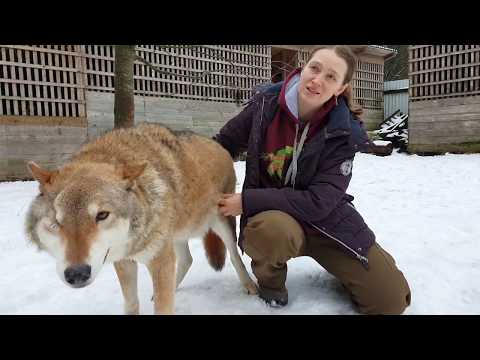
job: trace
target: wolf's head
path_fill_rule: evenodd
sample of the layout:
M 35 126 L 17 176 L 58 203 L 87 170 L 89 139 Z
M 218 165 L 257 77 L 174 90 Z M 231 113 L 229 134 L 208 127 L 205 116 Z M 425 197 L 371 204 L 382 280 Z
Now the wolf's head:
M 86 286 L 92 282 L 104 263 L 118 260 L 124 257 L 129 247 L 130 232 L 137 218 L 141 217 L 142 207 L 136 180 L 144 172 L 146 165 L 116 167 L 109 164 L 78 164 L 67 166 L 59 170 L 49 171 L 41 168 L 33 162 L 29 162 L 28 167 L 33 176 L 39 183 L 40 194 L 32 201 L 26 219 L 26 233 L 30 240 L 38 245 L 39 249 L 48 251 L 57 261 L 57 270 L 61 279 L 70 286 L 78 288 Z

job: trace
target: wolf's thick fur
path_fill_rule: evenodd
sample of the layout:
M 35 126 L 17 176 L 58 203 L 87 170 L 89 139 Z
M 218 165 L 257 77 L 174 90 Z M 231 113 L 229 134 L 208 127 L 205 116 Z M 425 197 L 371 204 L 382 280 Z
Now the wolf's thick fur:
M 88 285 L 95 278 L 104 262 L 113 262 L 117 273 L 125 300 L 125 312 L 132 315 L 139 312 L 137 289 L 137 261 L 146 264 L 153 280 L 155 313 L 174 313 L 174 289 L 180 284 L 192 262 L 187 240 L 193 237 L 203 237 L 209 263 L 217 270 L 222 269 L 225 258 L 225 244 L 239 278 L 249 293 L 256 293 L 256 287 L 247 272 L 236 249 L 235 218 L 226 218 L 218 212 L 217 203 L 222 193 L 234 193 L 236 180 L 232 160 L 228 152 L 212 140 L 187 132 L 176 133 L 160 125 L 143 124 L 134 128 L 115 130 L 82 147 L 67 164 L 55 171 L 44 170 L 31 161 L 28 166 L 34 177 L 40 184 L 40 195 L 33 200 L 26 218 L 26 233 L 32 241 L 55 257 L 60 278 L 66 282 L 66 270 L 85 265 L 91 266 L 91 277 L 76 287 Z

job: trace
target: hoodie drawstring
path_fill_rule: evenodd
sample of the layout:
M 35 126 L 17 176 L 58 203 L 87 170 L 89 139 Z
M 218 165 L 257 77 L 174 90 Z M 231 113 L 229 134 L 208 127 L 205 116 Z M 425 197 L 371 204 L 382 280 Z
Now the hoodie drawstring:
M 300 138 L 300 140 L 297 145 L 297 140 L 299 129 L 299 123 L 296 124 L 296 131 L 294 143 L 293 147 L 293 151 L 292 160 L 287 171 L 285 182 L 285 187 L 291 179 L 293 189 L 295 186 L 295 181 L 297 173 L 297 162 L 306 140 L 310 124 L 308 121 L 305 127 Z

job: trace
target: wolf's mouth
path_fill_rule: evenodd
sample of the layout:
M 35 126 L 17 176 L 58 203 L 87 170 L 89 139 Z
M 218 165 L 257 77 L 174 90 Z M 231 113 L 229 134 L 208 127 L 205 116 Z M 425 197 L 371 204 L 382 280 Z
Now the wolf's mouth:
M 85 287 L 91 283 L 91 281 L 87 281 L 87 282 L 79 284 L 69 284 L 69 286 L 71 286 L 73 288 L 81 288 Z
M 109 253 L 110 247 L 107 251 L 103 261 L 103 264 L 105 264 L 106 259 Z

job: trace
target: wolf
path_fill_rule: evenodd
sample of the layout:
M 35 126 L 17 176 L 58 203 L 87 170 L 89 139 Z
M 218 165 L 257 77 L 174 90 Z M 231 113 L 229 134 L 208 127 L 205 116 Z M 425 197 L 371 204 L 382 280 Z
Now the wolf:
M 227 250 L 240 281 L 249 294 L 257 294 L 257 287 L 246 270 L 237 249 L 235 217 L 225 217 L 219 213 L 217 203 L 223 193 L 234 193 L 236 180 L 232 159 L 228 152 L 213 140 L 188 131 L 176 132 L 158 124 L 144 123 L 133 128 L 116 129 L 85 145 L 57 170 L 47 170 L 31 161 L 27 166 L 33 177 L 39 184 L 39 193 L 32 201 L 26 214 L 25 231 L 28 239 L 55 258 L 58 275 L 65 284 L 74 288 L 84 287 L 92 283 L 104 264 L 113 262 L 123 295 L 125 314 L 140 314 L 137 286 L 137 263 L 145 264 L 152 278 L 154 310 L 155 314 L 174 314 L 174 292 L 184 278 L 192 263 L 188 242 L 192 238 L 202 238 L 209 264 L 217 271 L 223 268 Z

